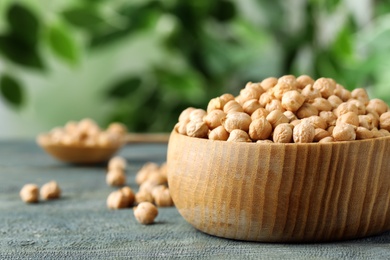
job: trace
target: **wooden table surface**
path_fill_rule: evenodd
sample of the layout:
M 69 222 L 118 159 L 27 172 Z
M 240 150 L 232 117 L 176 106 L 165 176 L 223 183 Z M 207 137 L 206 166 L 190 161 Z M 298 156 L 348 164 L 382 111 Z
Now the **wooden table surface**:
M 143 259 L 160 258 L 255 259 L 390 259 L 390 232 L 376 236 L 355 240 L 328 243 L 302 244 L 277 244 L 236 241 L 211 236 L 198 231 L 185 221 L 174 207 L 168 208 L 161 208 L 155 224 L 148 226 L 138 225 L 131 209 L 113 211 L 106 208 L 106 198 L 113 189 L 105 184 L 105 165 L 89 166 L 80 166 L 64 164 L 53 159 L 46 154 L 32 141 L 0 141 L 0 259 L 109 259 L 128 258 Z M 127 183 L 131 188 L 137 189 L 134 179 L 137 171 L 143 164 L 150 161 L 160 163 L 166 160 L 166 143 L 129 143 L 118 153 L 127 159 L 129 166 L 127 173 Z M 63 197 L 58 200 L 29 205 L 22 202 L 19 197 L 19 191 L 25 183 L 35 183 L 40 185 L 55 179 L 63 189 Z

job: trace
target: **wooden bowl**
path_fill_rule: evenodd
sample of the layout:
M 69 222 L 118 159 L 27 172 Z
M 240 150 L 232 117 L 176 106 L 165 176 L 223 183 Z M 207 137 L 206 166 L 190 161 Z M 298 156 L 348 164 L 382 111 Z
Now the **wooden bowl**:
M 196 228 L 208 234 L 231 239 L 270 242 L 309 242 L 343 240 L 373 235 L 390 230 L 390 137 L 366 140 L 333 143 L 285 144 L 236 143 L 187 137 L 173 131 L 170 136 L 167 159 L 168 169 L 168 181 L 172 198 L 181 215 Z
M 45 138 L 41 138 L 37 137 L 37 142 L 42 149 L 47 153 L 55 158 L 59 160 L 67 163 L 82 164 L 92 164 L 106 162 L 121 148 L 123 144 L 119 144 L 114 146 L 104 147 L 99 147 L 75 146 L 66 146 L 57 144 L 53 144 L 45 141 Z

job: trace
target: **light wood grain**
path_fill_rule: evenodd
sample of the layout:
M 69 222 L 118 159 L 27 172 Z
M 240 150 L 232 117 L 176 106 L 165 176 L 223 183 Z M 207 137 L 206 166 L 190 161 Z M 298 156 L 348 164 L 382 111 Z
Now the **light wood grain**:
M 390 137 L 367 140 L 335 143 L 283 144 L 234 143 L 193 138 L 172 132 L 169 142 L 167 159 L 168 165 L 168 179 L 171 195 L 181 215 L 196 228 L 206 233 L 222 237 L 243 240 L 271 242 L 305 242 L 341 240 L 362 237 L 380 233 L 390 229 Z

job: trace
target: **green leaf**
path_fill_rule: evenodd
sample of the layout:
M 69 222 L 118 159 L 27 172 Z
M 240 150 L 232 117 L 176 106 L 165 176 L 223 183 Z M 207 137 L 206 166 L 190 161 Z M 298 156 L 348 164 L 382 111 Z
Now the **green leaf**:
M 79 53 L 78 51 L 77 44 L 71 34 L 66 28 L 62 26 L 55 25 L 49 28 L 48 34 L 48 38 L 50 46 L 56 55 L 57 55 L 61 58 L 69 62 L 74 64 L 78 62 Z
M 14 34 L 19 40 L 24 42 L 30 45 L 36 45 L 38 40 L 39 26 L 39 22 L 34 13 L 29 10 L 29 9 L 18 3 L 14 3 L 10 8 L 7 13 L 7 19 L 11 29 L 12 34 Z
M 14 78 L 12 76 L 8 75 L 4 74 L 6 75 L 3 75 L 0 81 L 0 91 L 3 97 L 12 105 L 17 108 L 18 108 L 22 105 L 23 101 L 23 92 L 22 87 L 18 81 Z
M 62 12 L 62 14 L 66 21 L 75 26 L 78 27 L 88 30 L 93 30 L 104 23 L 104 21 L 100 15 L 101 14 L 98 14 L 96 10 L 89 8 L 85 6 L 81 6 L 74 9 L 69 9 Z
M 10 60 L 20 65 L 27 67 L 39 69 L 44 69 L 44 65 L 42 60 L 37 51 L 33 46 L 27 44 L 19 39 L 19 38 L 12 34 L 9 34 L 4 36 L 0 36 L 0 50 L 4 55 L 6 57 Z
M 135 92 L 140 86 L 141 84 L 141 79 L 137 77 L 131 77 L 117 83 L 111 87 L 108 93 L 108 97 L 115 98 L 123 98 L 128 95 Z

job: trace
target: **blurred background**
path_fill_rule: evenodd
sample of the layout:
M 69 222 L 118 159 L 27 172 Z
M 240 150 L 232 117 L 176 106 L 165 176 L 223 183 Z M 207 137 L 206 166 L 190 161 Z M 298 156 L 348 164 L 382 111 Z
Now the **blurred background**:
M 69 120 L 79 120 L 86 117 L 94 118 L 103 128 L 111 121 L 122 121 L 133 132 L 170 132 L 176 122 L 180 112 L 188 106 L 205 108 L 209 100 L 224 93 L 238 94 L 248 81 L 256 82 L 270 76 L 307 74 L 314 78 L 331 77 L 347 88 L 366 87 L 371 98 L 377 97 L 390 102 L 390 1 L 386 0 L 273 0 L 187 0 L 59 0 L 47 1 L 25 0 L 0 0 L 0 138 L 33 138 L 39 133 L 64 124 Z

